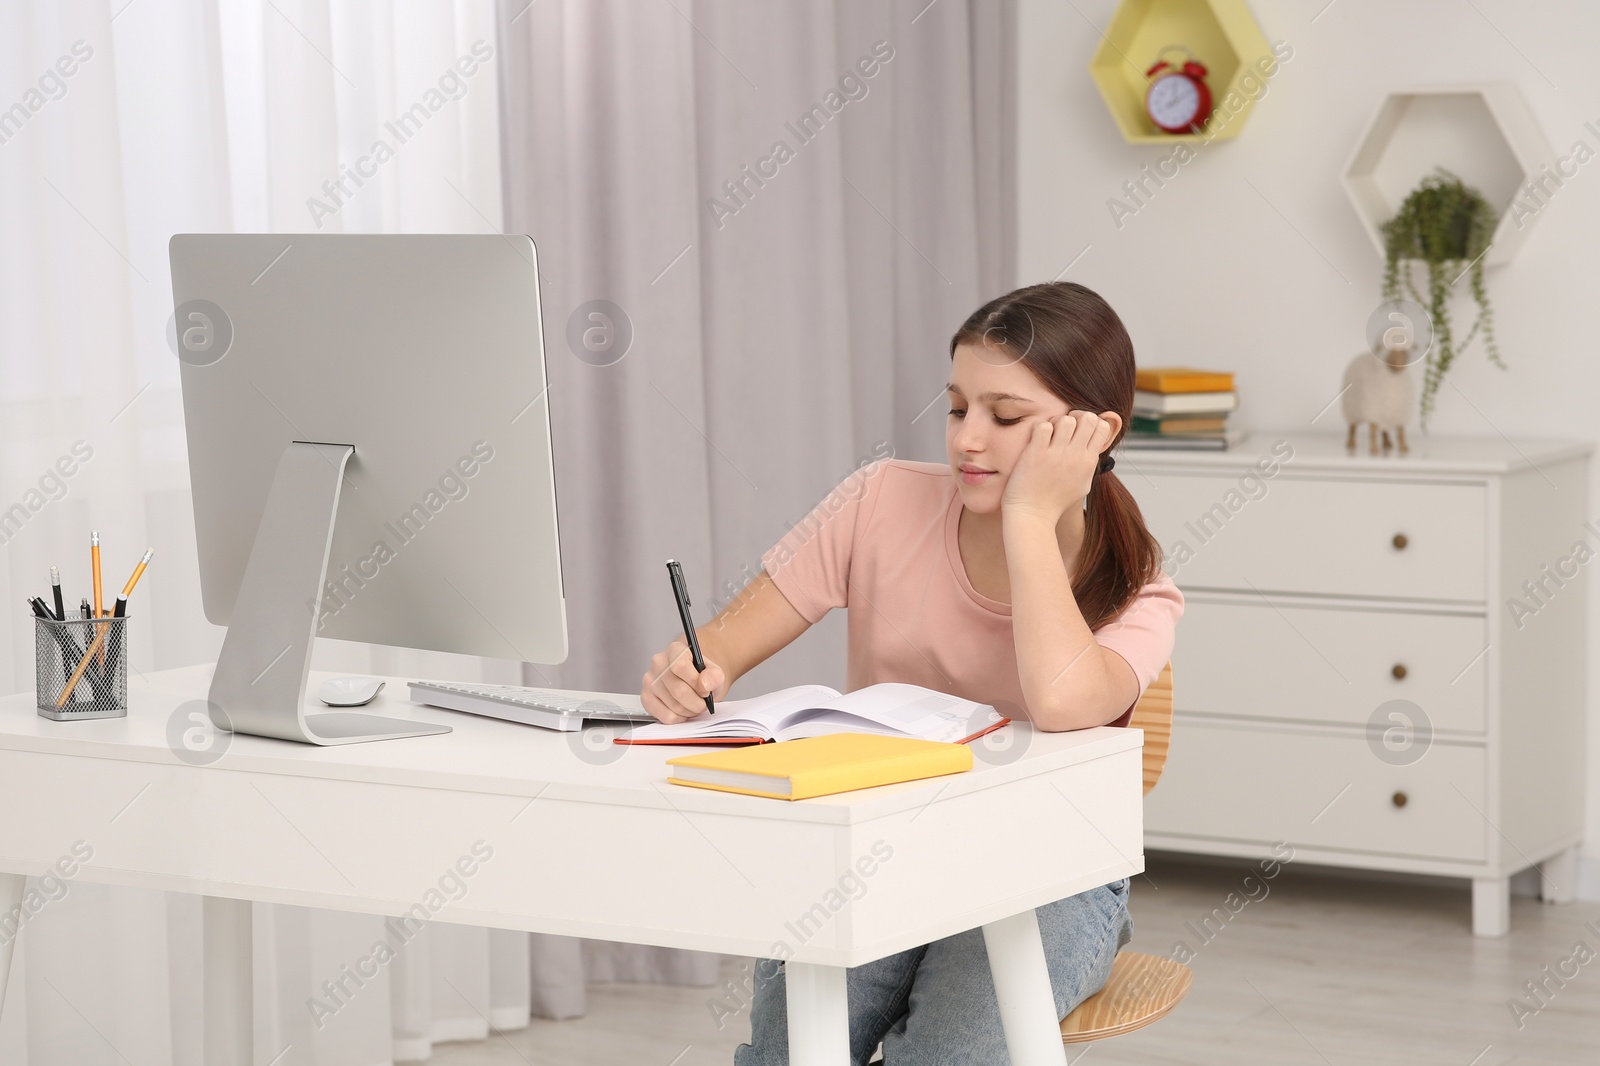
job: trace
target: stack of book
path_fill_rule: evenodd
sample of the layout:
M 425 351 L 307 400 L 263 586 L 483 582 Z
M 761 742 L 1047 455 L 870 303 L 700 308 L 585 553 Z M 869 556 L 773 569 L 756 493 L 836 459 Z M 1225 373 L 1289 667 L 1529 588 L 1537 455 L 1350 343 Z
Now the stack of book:
M 1244 437 L 1244 430 L 1229 423 L 1229 416 L 1238 406 L 1232 373 L 1179 367 L 1137 369 L 1132 423 L 1122 445 L 1128 448 L 1206 448 L 1225 449 L 1238 443 Z

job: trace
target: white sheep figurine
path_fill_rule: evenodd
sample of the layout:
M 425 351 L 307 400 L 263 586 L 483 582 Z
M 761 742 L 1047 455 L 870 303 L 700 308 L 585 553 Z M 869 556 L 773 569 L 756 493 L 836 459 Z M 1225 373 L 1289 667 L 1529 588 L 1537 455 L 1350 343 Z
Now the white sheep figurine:
M 1356 356 L 1347 367 L 1343 377 L 1342 412 L 1349 427 L 1346 442 L 1347 451 L 1354 452 L 1358 424 L 1369 424 L 1370 454 L 1379 454 L 1379 436 L 1381 432 L 1383 453 L 1391 449 L 1389 429 L 1394 428 L 1399 455 L 1409 452 L 1404 430 L 1415 400 L 1414 384 L 1408 371 L 1411 349 L 1409 339 L 1392 330 L 1385 333 L 1382 340 L 1385 349 L 1380 353 L 1364 352 Z

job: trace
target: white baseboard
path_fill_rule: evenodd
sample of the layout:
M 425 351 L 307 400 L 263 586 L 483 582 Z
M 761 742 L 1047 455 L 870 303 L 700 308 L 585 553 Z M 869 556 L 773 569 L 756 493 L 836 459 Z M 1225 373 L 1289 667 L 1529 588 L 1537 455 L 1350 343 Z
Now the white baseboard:
M 512 1031 L 526 1028 L 530 1025 L 531 1017 L 531 1012 L 528 1006 L 520 1007 L 503 1007 L 491 1008 L 489 1019 L 489 1023 L 492 1030 L 503 1031 Z
M 434 1044 L 455 1041 L 486 1041 L 490 1035 L 487 1022 L 480 1017 L 434 1019 L 431 1025 L 431 1039 Z
M 393 1061 L 397 1063 L 422 1062 L 432 1056 L 432 1041 L 426 1037 L 404 1039 L 398 1038 L 394 1040 L 392 1052 Z

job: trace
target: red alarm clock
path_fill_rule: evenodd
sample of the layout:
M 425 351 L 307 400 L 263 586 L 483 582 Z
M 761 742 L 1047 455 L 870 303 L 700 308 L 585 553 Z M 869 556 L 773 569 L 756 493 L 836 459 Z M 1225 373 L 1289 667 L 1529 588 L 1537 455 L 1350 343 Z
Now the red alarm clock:
M 1203 80 L 1208 74 L 1207 68 L 1195 60 L 1189 49 L 1179 44 L 1162 49 L 1160 56 L 1172 51 L 1182 51 L 1187 57 L 1181 68 L 1161 59 L 1148 69 L 1146 77 L 1150 79 L 1145 100 L 1145 110 L 1154 125 L 1165 132 L 1176 134 L 1198 133 L 1209 117 L 1212 109 L 1211 92 Z

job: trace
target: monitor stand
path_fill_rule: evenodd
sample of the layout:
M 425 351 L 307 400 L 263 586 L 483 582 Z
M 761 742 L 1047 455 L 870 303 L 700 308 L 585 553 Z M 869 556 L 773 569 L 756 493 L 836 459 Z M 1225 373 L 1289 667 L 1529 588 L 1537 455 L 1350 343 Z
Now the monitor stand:
M 306 713 L 304 703 L 310 662 L 345 467 L 354 451 L 353 445 L 293 442 L 282 453 L 267 499 L 210 688 L 209 712 L 216 726 L 237 732 L 320 745 L 329 745 L 447 733 L 451 727 L 353 712 Z

